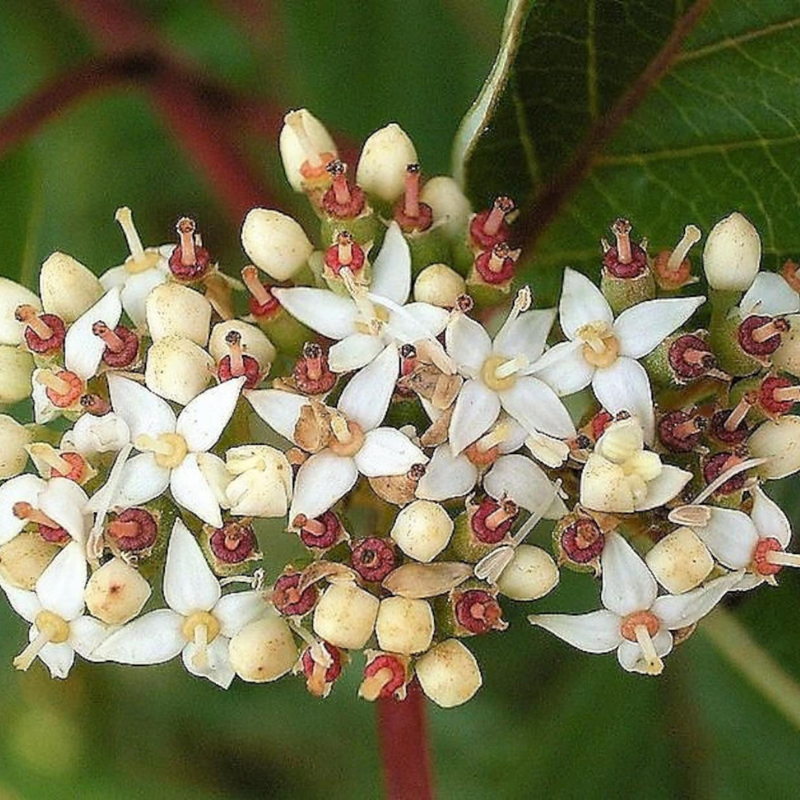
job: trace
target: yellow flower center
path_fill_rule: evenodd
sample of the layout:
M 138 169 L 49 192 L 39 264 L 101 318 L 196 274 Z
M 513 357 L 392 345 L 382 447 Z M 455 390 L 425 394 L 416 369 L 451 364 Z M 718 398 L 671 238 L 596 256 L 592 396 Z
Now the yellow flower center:
M 182 463 L 188 453 L 188 446 L 183 436 L 176 433 L 164 433 L 155 438 L 143 433 L 136 438 L 134 444 L 138 450 L 145 452 L 152 452 L 156 462 L 160 467 L 167 469 L 174 469 Z
M 588 323 L 577 330 L 577 337 L 584 342 L 583 353 L 585 360 L 594 367 L 602 368 L 611 366 L 618 359 L 620 348 L 618 340 L 606 322 L 598 322 Z
M 500 355 L 496 355 L 488 358 L 484 363 L 482 369 L 482 378 L 487 387 L 495 391 L 501 391 L 510 389 L 515 385 L 519 371 L 526 366 L 528 362 L 524 355 L 510 358 Z

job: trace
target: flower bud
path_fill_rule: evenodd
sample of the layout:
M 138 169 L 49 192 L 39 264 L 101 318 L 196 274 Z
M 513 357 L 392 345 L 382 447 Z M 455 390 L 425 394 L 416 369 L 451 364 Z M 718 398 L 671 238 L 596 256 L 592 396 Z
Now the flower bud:
M 46 311 L 59 317 L 66 323 L 72 323 L 105 294 L 100 281 L 94 274 L 72 257 L 60 252 L 54 252 L 43 264 L 39 275 L 41 301 Z
M 31 291 L 25 287 L 5 277 L 0 277 L 0 345 L 20 345 L 23 341 L 23 334 L 26 326 L 24 322 L 18 321 L 15 315 L 16 309 L 20 306 L 28 305 L 41 312 L 41 304 L 39 298 Z
M 356 178 L 358 184 L 368 193 L 388 203 L 394 202 L 404 193 L 406 169 L 409 164 L 418 162 L 417 153 L 411 140 L 399 125 L 392 123 L 375 132 L 365 141 L 358 164 Z
M 185 405 L 204 390 L 211 379 L 214 363 L 210 355 L 192 341 L 178 336 L 168 336 L 153 343 L 148 353 L 145 375 L 145 383 L 150 390 L 164 398 Z
M 704 271 L 709 284 L 712 288 L 722 291 L 746 291 L 750 286 L 759 270 L 761 254 L 761 239 L 755 227 L 740 212 L 734 212 L 716 224 L 708 234 L 703 254 Z
M 268 518 L 282 517 L 286 515 L 292 491 L 292 469 L 285 455 L 276 449 L 265 445 L 244 445 L 227 450 L 226 463 L 228 471 L 235 476 L 226 489 L 226 496 L 231 505 L 231 514 L 239 516 L 250 516 Z
M 800 416 L 788 415 L 777 420 L 764 422 L 751 436 L 748 442 L 750 454 L 757 458 L 768 458 L 767 462 L 758 467 L 758 471 L 761 476 L 768 479 L 777 479 L 785 477 L 800 470 Z
M 435 624 L 431 605 L 425 600 L 400 597 L 390 597 L 381 601 L 375 628 L 379 646 L 383 650 L 395 653 L 408 654 L 423 652 L 429 648 L 433 637 Z
M 539 599 L 547 594 L 558 585 L 560 574 L 552 557 L 545 551 L 538 547 L 522 544 L 515 549 L 513 558 L 502 572 L 497 585 L 502 594 L 514 600 L 527 601 Z
M 245 251 L 254 264 L 277 281 L 287 281 L 306 265 L 314 249 L 301 226 L 292 218 L 274 210 L 255 208 L 248 213 L 242 226 L 241 239 Z
M 789 330 L 782 334 L 780 345 L 771 357 L 772 364 L 778 369 L 789 373 L 800 378 L 800 314 L 784 317 L 789 326 Z
M 313 619 L 313 629 L 317 636 L 338 647 L 349 649 L 360 649 L 367 643 L 374 629 L 379 606 L 377 598 L 352 583 L 331 584 L 326 590 L 316 606 Z
M 151 595 L 151 587 L 137 570 L 116 556 L 94 572 L 87 583 L 84 593 L 86 605 L 91 614 L 107 624 L 122 625 L 138 615 Z
M 87 413 L 80 417 L 72 428 L 65 433 L 61 443 L 61 450 L 73 450 L 85 456 L 89 456 L 100 453 L 117 452 L 130 441 L 130 431 L 128 425 L 120 416 L 112 411 L 101 416 L 97 416 Z
M 681 527 L 661 539 L 646 555 L 645 561 L 658 582 L 672 595 L 681 594 L 697 587 L 708 577 L 714 566 L 714 561 L 708 549 L 694 532 L 689 527 Z
M 406 507 L 398 514 L 390 535 L 404 553 L 417 561 L 430 562 L 447 546 L 453 533 L 454 523 L 444 509 L 433 501 L 417 500 Z
M 266 372 L 276 357 L 276 350 L 272 343 L 259 327 L 237 320 L 230 320 L 219 323 L 213 327 L 209 341 L 209 351 L 214 361 L 218 362 L 228 355 L 230 349 L 226 338 L 232 331 L 238 333 L 241 337 L 241 346 L 244 353 L 257 360 L 262 372 Z
M 0 386 L 0 406 L 14 404 L 31 396 L 32 390 L 31 380 L 35 365 L 32 356 L 27 352 L 10 345 L 0 345 Z
M 38 579 L 53 559 L 62 549 L 59 545 L 45 540 L 38 531 L 30 530 L 22 532 L 0 547 L 0 578 L 16 587 L 28 590 L 33 590 Z
M 419 275 L 414 284 L 414 299 L 418 302 L 424 302 L 438 307 L 451 308 L 456 305 L 458 297 L 466 293 L 466 284 L 462 276 L 445 264 L 439 263 L 428 265 Z
M 243 627 L 230 641 L 229 654 L 231 665 L 238 676 L 248 682 L 261 683 L 273 681 L 288 673 L 296 663 L 298 656 L 298 649 L 290 629 L 284 620 L 278 617 L 266 617 L 250 623 Z
M 307 172 L 318 167 L 324 177 L 328 177 L 324 171 L 325 161 L 338 155 L 334 141 L 323 124 L 305 108 L 288 112 L 285 117 L 279 140 L 279 148 L 287 180 L 295 191 L 302 192 L 309 177 L 302 172 L 305 164 Z
M 453 178 L 446 176 L 437 176 L 428 180 L 423 187 L 420 199 L 432 208 L 434 224 L 441 224 L 449 236 L 454 236 L 460 231 L 464 230 L 472 213 L 472 209 L 469 201 L 458 184 Z
M 208 340 L 212 309 L 210 303 L 203 295 L 189 287 L 173 282 L 169 282 L 158 286 L 149 293 L 145 305 L 148 329 L 154 342 L 169 336 L 175 336 L 190 340 L 201 346 L 205 346 Z
M 454 707 L 463 704 L 475 694 L 482 684 L 482 678 L 477 662 L 469 649 L 456 639 L 449 639 L 437 645 L 419 659 L 416 664 L 416 675 L 423 690 L 428 697 L 439 706 L 446 708 Z
M 0 415 L 0 480 L 14 477 L 23 471 L 27 462 L 28 455 L 25 447 L 31 440 L 31 435 L 27 428 L 8 415 Z

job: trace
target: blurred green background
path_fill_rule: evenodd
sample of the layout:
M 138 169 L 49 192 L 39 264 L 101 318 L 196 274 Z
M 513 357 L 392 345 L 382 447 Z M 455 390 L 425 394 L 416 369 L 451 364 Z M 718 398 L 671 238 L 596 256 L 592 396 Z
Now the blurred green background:
M 483 668 L 485 687 L 465 708 L 429 712 L 438 792 L 441 798 L 592 797 L 705 798 L 797 798 L 800 739 L 796 728 L 732 669 L 702 632 L 669 658 L 663 678 L 654 680 L 621 672 L 613 658 L 582 655 L 526 625 L 526 609 L 508 604 L 511 631 L 471 642 Z M 0 605 L 0 799 L 26 798 L 371 798 L 382 792 L 372 706 L 355 698 L 359 671 L 353 668 L 325 703 L 312 699 L 297 679 L 261 687 L 236 683 L 227 693 L 186 674 L 180 664 L 145 669 L 79 664 L 65 683 L 51 681 L 38 663 L 27 675 L 14 672 L 10 663 L 25 637 L 23 622 Z M 222 0 L 199 2 L 141 0 L 130 4 L 150 26 L 151 45 L 282 112 L 302 104 L 354 143 L 389 121 L 397 121 L 412 135 L 427 174 L 449 171 L 450 140 L 490 66 L 499 40 L 503 0 Z M 32 137 L 1 154 L 0 169 L 0 272 L 30 282 L 47 254 L 61 248 L 99 272 L 122 261 L 127 251 L 112 214 L 119 205 L 130 205 L 145 243 L 168 241 L 179 214 L 197 214 L 207 245 L 231 271 L 244 265 L 236 223 L 220 198 L 219 187 L 171 132 L 142 86 L 129 84 L 99 92 L 59 113 Z M 96 55 L 100 49 L 85 22 L 87 14 L 99 24 L 111 3 L 0 0 L 0 114 L 8 112 L 30 93 Z M 738 598 L 731 612 L 788 675 L 800 679 L 800 579 L 787 573 L 778 586 Z M 234 140 L 282 209 L 304 215 L 302 204 L 282 187 L 273 129 L 252 130 L 234 113 L 199 123 Z M 596 594 L 588 578 L 569 575 L 541 609 L 593 608 Z M 790 685 L 781 697 L 797 703 Z

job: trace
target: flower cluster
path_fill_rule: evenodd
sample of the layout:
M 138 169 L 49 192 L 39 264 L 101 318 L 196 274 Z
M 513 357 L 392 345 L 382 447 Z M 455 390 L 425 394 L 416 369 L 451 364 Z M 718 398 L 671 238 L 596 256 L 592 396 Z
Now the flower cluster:
M 800 275 L 792 262 L 779 274 L 760 270 L 760 240 L 753 226 L 737 212 L 716 225 L 706 239 L 703 257 L 710 299 L 684 291 L 695 282 L 687 252 L 702 236 L 691 224 L 676 248 L 653 256 L 633 240 L 627 219 L 613 222 L 614 245 L 603 241 L 600 285 L 567 267 L 557 308 L 541 308 L 534 287 L 515 285 L 514 203 L 504 196 L 476 214 L 452 178 L 423 178 L 412 141 L 396 124 L 377 131 L 364 144 L 353 181 L 325 127 L 305 109 L 288 114 L 279 144 L 289 183 L 307 196 L 319 218 L 323 248 L 317 249 L 297 222 L 275 210 L 253 209 L 243 223 L 242 242 L 250 262 L 236 279 L 219 270 L 189 217 L 177 221 L 177 243 L 145 248 L 125 207 L 116 212 L 131 254 L 99 278 L 68 255 L 54 253 L 41 267 L 38 295 L 10 280 L 0 280 L 0 401 L 17 412 L 0 420 L 0 583 L 11 605 L 30 625 L 29 642 L 13 663 L 22 670 L 41 658 L 54 677 L 66 678 L 75 658 L 140 665 L 181 657 L 187 670 L 227 689 L 234 679 L 264 683 L 294 672 L 314 695 L 326 696 L 355 652 L 363 652 L 361 697 L 402 697 L 413 678 L 439 706 L 456 706 L 472 697 L 483 681 L 468 638 L 507 628 L 502 603 L 537 601 L 557 588 L 562 568 L 598 579 L 601 609 L 585 614 L 532 613 L 529 621 L 588 653 L 616 652 L 624 670 L 661 673 L 664 658 L 728 592 L 752 589 L 800 559 L 787 551 L 791 533 L 786 516 L 763 490 L 763 482 L 800 470 L 800 418 L 789 414 L 800 393 L 790 376 L 800 374 Z M 277 564 L 259 552 L 276 533 L 264 529 L 266 519 L 281 520 L 297 548 L 291 564 Z

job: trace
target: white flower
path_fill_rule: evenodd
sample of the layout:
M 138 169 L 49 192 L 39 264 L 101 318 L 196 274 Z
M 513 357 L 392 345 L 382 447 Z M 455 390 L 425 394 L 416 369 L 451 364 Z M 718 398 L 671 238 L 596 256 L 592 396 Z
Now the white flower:
M 163 663 L 182 653 L 184 665 L 191 674 L 207 678 L 223 688 L 228 688 L 234 677 L 228 650 L 230 639 L 246 624 L 269 612 L 262 593 L 257 591 L 245 591 L 222 596 L 220 583 L 209 567 L 195 538 L 180 520 L 176 520 L 171 535 L 165 563 L 163 592 L 168 608 L 156 610 L 130 622 L 112 634 L 94 652 L 94 658 L 127 664 L 140 665 Z
M 423 340 L 436 344 L 436 337 L 444 328 L 448 318 L 448 311 L 432 305 L 417 302 L 406 305 L 411 289 L 411 260 L 409 247 L 396 221 L 389 225 L 380 253 L 373 264 L 370 291 L 350 280 L 347 285 L 353 296 L 345 297 L 328 290 L 305 287 L 272 289 L 273 294 L 290 314 L 320 334 L 339 341 L 329 349 L 328 362 L 332 372 L 345 372 L 360 369 L 378 357 L 388 345 L 411 343 Z
M 215 527 L 223 526 L 219 501 L 204 471 L 213 472 L 213 462 L 221 460 L 208 452 L 217 442 L 234 411 L 245 378 L 237 378 L 207 390 L 188 403 L 177 417 L 167 402 L 136 382 L 111 374 L 108 379 L 111 400 L 115 411 L 128 425 L 133 445 L 141 452 L 125 464 L 116 487 L 105 487 L 93 497 L 90 506 L 94 511 L 105 504 L 104 492 L 113 491 L 110 507 L 125 508 L 142 504 L 159 496 L 169 487 L 175 502 Z
M 303 463 L 297 475 L 289 517 L 290 525 L 299 513 L 313 519 L 330 508 L 354 486 L 360 473 L 368 477 L 403 475 L 415 464 L 426 463 L 428 459 L 401 431 L 387 427 L 379 427 L 390 403 L 398 368 L 398 354 L 394 345 L 389 345 L 379 357 L 353 377 L 343 392 L 335 409 L 317 403 L 313 406 L 306 397 L 277 390 L 260 390 L 249 392 L 247 398 L 259 416 L 276 431 L 302 448 L 304 442 L 297 429 L 302 414 L 309 414 L 316 408 L 319 415 L 329 421 L 321 424 L 330 426 L 330 438 L 326 446 Z
M 449 442 L 454 453 L 459 453 L 489 429 L 503 409 L 529 433 L 542 432 L 558 438 L 567 438 L 575 435 L 574 425 L 567 410 L 552 389 L 543 381 L 529 375 L 530 367 L 541 355 L 555 316 L 554 309 L 526 311 L 530 304 L 530 290 L 523 290 L 518 295 L 507 319 L 493 341 L 481 325 L 463 314 L 456 313 L 446 327 L 446 348 L 459 373 L 466 378 L 456 401 L 449 429 Z
M 37 656 L 45 663 L 53 678 L 66 678 L 74 661 L 75 652 L 90 660 L 95 660 L 91 652 L 108 634 L 111 629 L 99 620 L 84 614 L 84 591 L 87 579 L 87 566 L 81 545 L 73 541 L 57 555 L 36 582 L 35 591 L 20 589 L 0 581 L 2 587 L 15 611 L 31 624 L 29 636 L 30 644 L 14 660 L 14 667 L 26 671 Z
M 586 277 L 568 267 L 565 271 L 559 310 L 560 325 L 569 341 L 556 344 L 541 357 L 531 370 L 561 395 L 573 394 L 591 384 L 594 394 L 603 407 L 613 415 L 626 410 L 640 420 L 648 443 L 653 441 L 655 423 L 650 383 L 646 371 L 637 361 L 652 351 L 668 336 L 691 317 L 695 310 L 706 300 L 702 297 L 676 298 L 643 301 L 623 311 L 616 320 L 608 303 L 598 288 Z
M 612 532 L 608 534 L 601 558 L 602 574 L 602 601 L 604 608 L 587 614 L 575 615 L 550 614 L 530 615 L 529 622 L 544 628 L 578 649 L 591 653 L 605 653 L 616 649 L 619 662 L 625 670 L 647 674 L 660 674 L 663 669 L 663 658 L 672 650 L 673 638 L 671 631 L 693 625 L 712 610 L 722 598 L 743 577 L 741 572 L 729 574 L 679 596 L 665 595 L 658 597 L 656 581 L 643 561 L 621 535 Z

